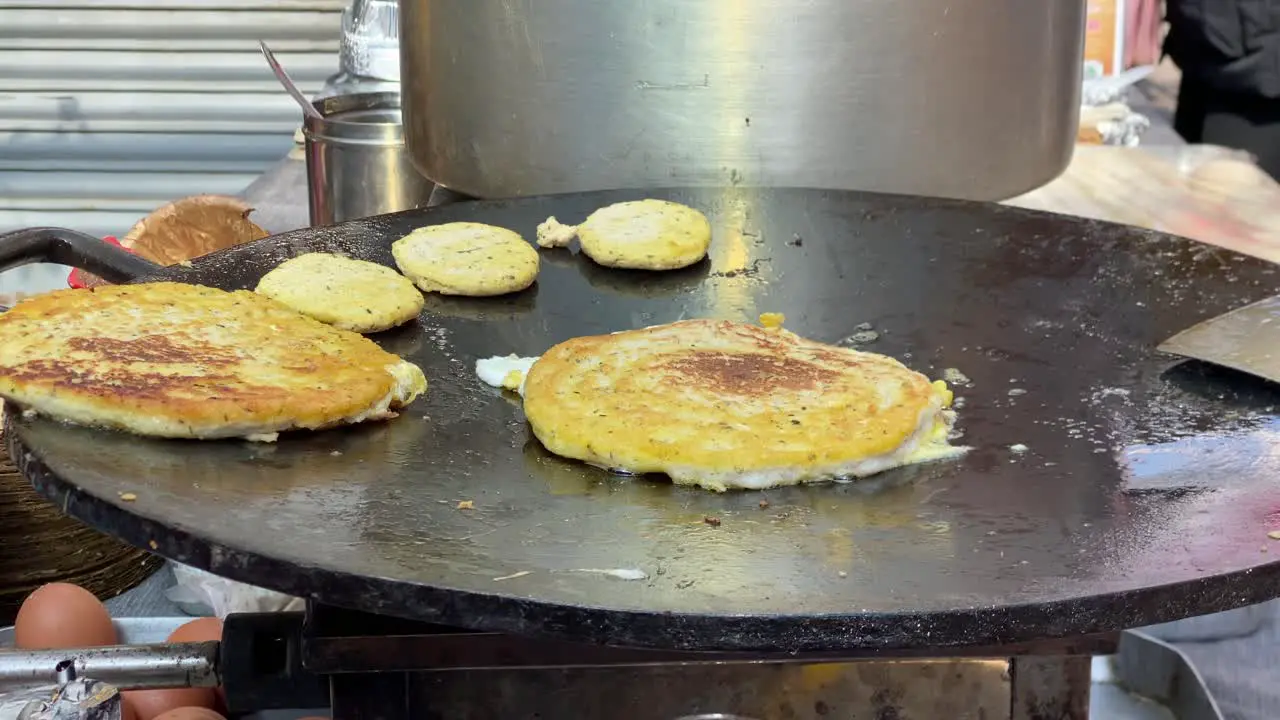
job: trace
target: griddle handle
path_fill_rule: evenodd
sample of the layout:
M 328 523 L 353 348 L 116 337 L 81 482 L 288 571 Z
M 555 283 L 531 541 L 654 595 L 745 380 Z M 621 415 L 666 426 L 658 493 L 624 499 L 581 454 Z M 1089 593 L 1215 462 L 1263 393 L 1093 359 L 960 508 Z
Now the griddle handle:
M 67 265 L 94 274 L 111 283 L 122 283 L 135 280 L 158 271 L 161 266 L 87 234 L 63 228 L 41 227 L 0 234 L 0 272 L 31 263 L 44 262 Z

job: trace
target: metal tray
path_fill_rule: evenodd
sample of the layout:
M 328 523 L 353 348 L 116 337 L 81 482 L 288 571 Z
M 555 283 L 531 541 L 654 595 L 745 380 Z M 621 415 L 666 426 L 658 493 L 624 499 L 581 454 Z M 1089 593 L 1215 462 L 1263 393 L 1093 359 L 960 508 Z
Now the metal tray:
M 172 632 L 180 626 L 197 618 L 185 617 L 145 617 L 119 618 L 112 620 L 122 644 L 144 644 L 164 642 Z M 0 648 L 12 648 L 14 643 L 14 627 L 0 628 Z
M 1090 717 L 1100 720 L 1223 720 L 1223 716 L 1200 675 L 1188 659 L 1176 648 L 1139 630 L 1123 633 L 1118 653 L 1112 656 L 1094 658 Z M 122 642 L 128 644 L 163 642 L 175 628 L 190 621 L 191 617 L 142 617 L 138 618 L 120 618 L 113 621 Z M 303 715 L 316 713 L 315 709 L 304 711 L 265 711 L 248 716 L 248 720 L 293 720 Z M 13 627 L 0 629 L 0 649 L 13 645 Z
M 1089 716 L 1103 720 L 1223 720 L 1223 714 L 1212 697 L 1203 679 L 1187 657 L 1173 646 L 1141 631 L 1128 631 L 1122 634 L 1118 652 L 1114 656 L 1094 658 Z

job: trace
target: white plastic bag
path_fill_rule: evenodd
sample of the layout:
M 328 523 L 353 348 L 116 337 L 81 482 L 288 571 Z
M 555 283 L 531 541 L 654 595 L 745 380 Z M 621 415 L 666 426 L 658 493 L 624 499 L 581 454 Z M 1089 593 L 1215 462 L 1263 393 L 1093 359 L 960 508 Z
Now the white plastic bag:
M 304 603 L 302 599 L 223 578 L 201 570 L 176 563 L 170 563 L 175 577 L 175 585 L 166 591 L 166 597 L 191 615 L 203 615 L 211 613 L 218 618 L 223 618 L 232 613 L 284 612 L 303 609 Z
M 1144 66 L 1129 69 L 1117 75 L 1087 79 L 1083 82 L 1082 91 L 1082 106 L 1098 106 L 1123 101 L 1129 89 L 1152 74 L 1155 70 L 1155 66 Z

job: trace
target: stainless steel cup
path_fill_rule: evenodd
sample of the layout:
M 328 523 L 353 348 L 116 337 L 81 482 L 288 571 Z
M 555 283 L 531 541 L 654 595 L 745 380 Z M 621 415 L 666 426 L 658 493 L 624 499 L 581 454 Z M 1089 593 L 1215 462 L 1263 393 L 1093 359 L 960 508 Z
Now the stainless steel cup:
M 310 220 L 312 226 L 326 225 L 350 219 L 406 210 L 425 206 L 434 184 L 421 175 L 410 160 L 405 147 L 399 92 L 375 92 L 329 97 L 313 102 L 322 118 L 305 117 L 303 128 L 308 184 Z

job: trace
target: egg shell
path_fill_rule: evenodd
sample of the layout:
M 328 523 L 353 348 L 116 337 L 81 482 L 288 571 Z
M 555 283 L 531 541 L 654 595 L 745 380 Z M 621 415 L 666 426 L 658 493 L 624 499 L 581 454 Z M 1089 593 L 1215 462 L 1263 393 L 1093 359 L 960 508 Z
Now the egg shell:
M 180 707 L 165 712 L 155 718 L 155 720 L 226 720 L 226 718 L 221 714 L 203 707 Z
M 135 713 L 138 720 L 155 720 L 172 710 L 183 708 L 202 708 L 211 711 L 218 705 L 219 699 L 213 688 L 182 688 L 180 689 L 146 690 L 126 691 L 122 693 L 125 702 Z M 216 712 L 212 717 L 221 718 Z
M 109 614 L 104 605 L 89 591 L 69 583 L 51 583 L 36 589 L 24 601 L 15 620 L 14 636 L 16 648 L 32 650 L 106 646 L 116 644 L 118 639 Z

